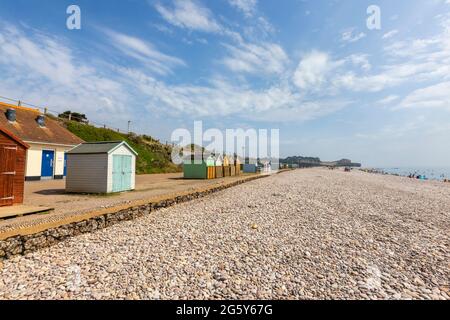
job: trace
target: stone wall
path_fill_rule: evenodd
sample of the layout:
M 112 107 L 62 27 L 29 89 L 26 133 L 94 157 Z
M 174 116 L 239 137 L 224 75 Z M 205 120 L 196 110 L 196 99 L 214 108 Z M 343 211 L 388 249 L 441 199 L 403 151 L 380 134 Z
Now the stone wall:
M 123 221 L 127 221 L 135 219 L 148 214 L 158 209 L 172 206 L 176 204 L 185 202 L 200 198 L 219 191 L 247 182 L 261 178 L 267 177 L 263 175 L 245 179 L 199 192 L 195 192 L 156 202 L 130 208 L 113 213 L 109 213 L 82 221 L 56 227 L 35 234 L 15 236 L 4 240 L 0 240 L 0 261 L 9 258 L 13 256 L 26 254 L 37 250 L 51 246 L 70 237 L 71 237 L 105 228 Z

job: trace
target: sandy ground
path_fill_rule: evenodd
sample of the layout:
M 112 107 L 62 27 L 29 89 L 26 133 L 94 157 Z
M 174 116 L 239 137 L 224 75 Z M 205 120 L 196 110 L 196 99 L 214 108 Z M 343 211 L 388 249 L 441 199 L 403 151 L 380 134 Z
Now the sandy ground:
M 308 169 L 288 172 L 240 185 L 191 202 L 160 210 L 139 219 L 118 224 L 106 229 L 72 238 L 47 249 L 6 260 L 0 274 L 0 299 L 118 299 L 339 299 L 449 299 L 450 259 L 450 184 L 362 173 Z
M 209 180 L 185 180 L 182 173 L 176 173 L 172 174 L 136 175 L 136 191 L 107 195 L 65 194 L 65 180 L 53 180 L 30 182 L 25 182 L 25 198 L 24 205 L 36 207 L 40 206 L 54 208 L 54 211 L 46 215 L 31 215 L 12 219 L 0 220 L 0 232 L 20 227 L 27 226 L 52 221 L 66 217 L 129 203 L 139 200 L 151 199 L 159 196 L 163 196 L 192 191 L 201 188 L 235 181 L 250 176 L 246 174 L 240 176 Z

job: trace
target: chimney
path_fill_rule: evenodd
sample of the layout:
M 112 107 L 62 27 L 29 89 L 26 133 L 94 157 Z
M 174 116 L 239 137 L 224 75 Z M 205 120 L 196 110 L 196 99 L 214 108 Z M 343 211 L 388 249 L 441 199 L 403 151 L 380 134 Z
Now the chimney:
M 45 116 L 43 115 L 38 115 L 38 118 L 37 116 L 36 120 L 40 127 L 45 127 Z
M 6 113 L 6 117 L 9 122 L 15 122 L 16 120 L 16 110 L 14 109 L 9 108 L 8 110 L 7 108 L 5 115 Z

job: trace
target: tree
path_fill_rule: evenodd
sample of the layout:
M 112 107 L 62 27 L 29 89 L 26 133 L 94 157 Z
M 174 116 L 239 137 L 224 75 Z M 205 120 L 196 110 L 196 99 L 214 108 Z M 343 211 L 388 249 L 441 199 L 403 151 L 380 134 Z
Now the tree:
M 76 112 L 72 112 L 69 110 L 70 111 L 66 111 L 58 115 L 59 118 L 67 119 L 78 122 L 84 123 L 88 123 L 88 120 L 85 114 L 83 114 Z

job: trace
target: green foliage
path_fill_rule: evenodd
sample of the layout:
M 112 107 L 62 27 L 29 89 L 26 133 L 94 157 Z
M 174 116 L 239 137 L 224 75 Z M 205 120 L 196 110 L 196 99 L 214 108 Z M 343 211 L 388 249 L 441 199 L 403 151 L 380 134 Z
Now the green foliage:
M 70 111 L 66 111 L 58 115 L 59 118 L 66 119 L 71 119 L 72 121 L 86 123 L 88 122 L 88 120 L 85 114 L 83 114 L 76 112 L 72 112 L 69 110 Z
M 181 167 L 174 165 L 171 161 L 171 154 L 172 150 L 171 146 L 161 144 L 158 140 L 148 136 L 140 136 L 133 134 L 125 134 L 114 131 L 110 129 L 100 128 L 72 121 L 64 121 L 66 128 L 74 134 L 87 142 L 112 141 L 125 141 L 139 154 L 136 163 L 136 173 L 139 174 L 162 173 L 181 172 Z

